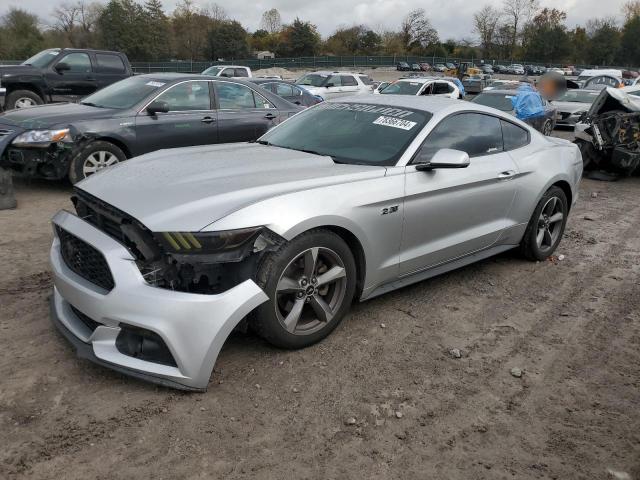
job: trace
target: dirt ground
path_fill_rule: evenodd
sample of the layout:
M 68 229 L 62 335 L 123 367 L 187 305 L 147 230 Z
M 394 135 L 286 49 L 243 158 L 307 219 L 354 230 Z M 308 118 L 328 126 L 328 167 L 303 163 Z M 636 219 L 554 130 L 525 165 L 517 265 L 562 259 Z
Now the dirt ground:
M 188 394 L 146 384 L 80 360 L 48 321 L 48 299 L 52 287 L 47 260 L 52 233 L 48 220 L 58 208 L 70 207 L 68 185 L 39 182 L 16 184 L 19 209 L 0 213 L 0 479 L 217 479 L 512 479 L 640 479 L 640 177 L 611 184 L 585 180 L 559 250 L 564 259 L 531 264 L 511 252 L 355 306 L 339 328 L 326 341 L 301 351 L 280 351 L 251 335 L 233 334 L 220 355 L 207 393 Z M 515 366 L 523 371 L 521 379 L 510 375 Z M 457 347 L 461 359 L 449 353 Z

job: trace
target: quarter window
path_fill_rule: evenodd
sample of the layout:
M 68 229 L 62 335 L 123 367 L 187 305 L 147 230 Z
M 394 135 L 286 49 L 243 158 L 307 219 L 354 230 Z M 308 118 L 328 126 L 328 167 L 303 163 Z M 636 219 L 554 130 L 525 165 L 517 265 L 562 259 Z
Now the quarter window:
M 289 85 L 284 84 L 280 83 L 276 83 L 275 85 L 274 83 L 275 88 L 275 92 L 278 96 L 287 97 L 297 95 L 297 93 L 295 93 L 293 88 Z
M 106 54 L 101 54 L 97 53 L 96 56 L 98 70 L 102 72 L 109 73 L 123 73 L 125 69 L 124 63 L 120 57 L 116 55 Z
M 503 151 L 502 131 L 499 118 L 478 113 L 464 113 L 447 117 L 436 126 L 423 143 L 418 154 L 419 162 L 428 162 L 439 150 L 447 148 L 464 151 L 471 157 L 487 155 Z
M 182 111 L 211 110 L 210 101 L 209 86 L 207 81 L 192 81 L 178 84 L 172 87 L 168 90 L 160 95 L 156 100 L 166 102 L 170 111 Z
M 333 87 L 341 87 L 342 85 L 342 77 L 335 75 L 334 75 L 330 77 L 327 82 L 327 85 L 331 83 Z
M 236 68 L 235 71 L 235 76 L 238 77 L 248 77 L 248 73 L 246 69 L 242 68 Z
M 69 72 L 76 73 L 88 73 L 92 71 L 91 67 L 91 63 L 88 54 L 79 52 L 77 53 L 71 53 L 63 57 L 59 63 L 64 63 L 70 67 Z
M 354 77 L 349 75 L 350 76 L 341 76 L 342 84 L 342 86 L 357 86 L 357 82 L 355 78 Z
M 524 146 L 529 143 L 529 133 L 524 129 L 510 122 L 500 120 L 503 136 L 504 146 L 504 150 L 507 151 L 513 150 Z

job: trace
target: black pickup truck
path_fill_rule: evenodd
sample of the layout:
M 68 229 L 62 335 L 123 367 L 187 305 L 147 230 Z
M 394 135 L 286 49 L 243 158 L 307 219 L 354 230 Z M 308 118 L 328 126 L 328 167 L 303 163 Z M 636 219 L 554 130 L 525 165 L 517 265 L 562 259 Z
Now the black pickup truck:
M 7 110 L 57 102 L 74 102 L 108 85 L 133 75 L 131 67 L 125 54 L 117 52 L 80 49 L 56 49 L 43 50 L 19 65 L 0 66 L 0 106 Z

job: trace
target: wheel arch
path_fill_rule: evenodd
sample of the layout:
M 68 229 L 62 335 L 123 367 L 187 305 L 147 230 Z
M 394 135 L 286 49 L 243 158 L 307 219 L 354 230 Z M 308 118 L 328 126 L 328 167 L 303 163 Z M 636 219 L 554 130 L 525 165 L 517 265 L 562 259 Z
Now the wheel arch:
M 356 264 L 357 273 L 356 290 L 356 298 L 360 297 L 364 288 L 366 268 L 366 258 L 362 244 L 356 235 L 346 228 L 335 225 L 324 225 L 316 228 L 325 229 L 331 231 L 344 240 L 352 253 Z
M 568 205 L 568 210 L 571 210 L 573 198 L 573 195 L 571 187 L 569 183 L 565 180 L 559 180 L 554 183 L 550 186 L 555 186 L 560 188 L 561 189 L 562 189 L 566 196 Z
M 42 100 L 42 101 L 46 103 L 46 100 L 44 92 L 40 87 L 31 83 L 17 82 L 19 83 L 13 83 L 6 85 L 7 90 L 6 95 L 7 96 L 16 91 L 23 90 L 27 90 L 39 96 Z
M 95 141 L 102 141 L 106 142 L 111 143 L 121 149 L 127 158 L 128 159 L 132 158 L 132 154 L 130 149 L 125 142 L 112 136 L 96 136 L 95 138 L 91 138 L 86 144 L 87 145 Z

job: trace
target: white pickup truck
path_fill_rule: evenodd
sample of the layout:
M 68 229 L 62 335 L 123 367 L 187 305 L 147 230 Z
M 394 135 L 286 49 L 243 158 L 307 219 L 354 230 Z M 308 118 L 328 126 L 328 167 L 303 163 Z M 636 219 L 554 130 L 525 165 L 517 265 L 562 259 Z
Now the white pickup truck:
M 227 65 L 219 65 L 210 67 L 203 71 L 202 74 L 212 76 L 234 78 L 250 78 L 253 76 L 250 68 L 245 66 Z

